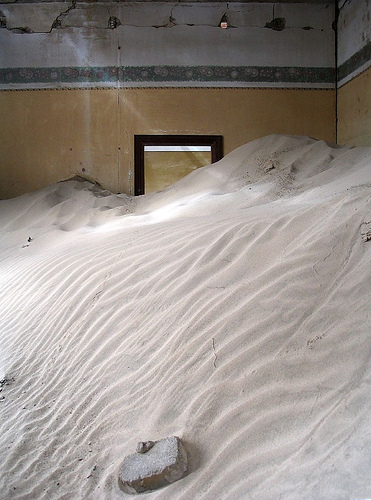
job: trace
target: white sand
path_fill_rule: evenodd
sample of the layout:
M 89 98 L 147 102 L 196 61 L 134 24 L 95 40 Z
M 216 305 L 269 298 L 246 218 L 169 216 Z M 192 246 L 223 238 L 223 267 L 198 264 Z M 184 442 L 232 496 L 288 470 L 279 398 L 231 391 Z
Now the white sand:
M 179 434 L 190 449 L 191 474 L 176 483 L 147 497 L 153 499 L 339 500 L 371 497 L 371 240 L 371 168 L 371 148 L 339 148 L 304 137 L 270 136 L 240 147 L 217 164 L 198 170 L 164 192 L 137 198 L 113 195 L 86 182 L 70 181 L 0 203 L 0 380 L 8 379 L 0 394 L 0 499 L 119 499 L 127 496 L 118 489 L 117 474 L 125 455 L 135 452 L 137 442 Z

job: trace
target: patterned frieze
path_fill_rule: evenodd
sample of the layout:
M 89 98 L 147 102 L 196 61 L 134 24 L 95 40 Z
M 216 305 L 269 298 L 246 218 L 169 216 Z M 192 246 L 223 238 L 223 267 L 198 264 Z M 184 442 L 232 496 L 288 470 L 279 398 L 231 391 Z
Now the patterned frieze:
M 333 87 L 335 77 L 334 70 L 330 68 L 267 67 L 223 66 L 189 66 L 187 67 L 162 65 L 164 66 L 108 67 L 70 67 L 38 68 L 12 68 L 0 69 L 0 85 L 2 89 L 17 87 L 27 88 L 92 86 L 97 87 L 103 86 L 114 87 L 169 86 L 231 86 L 244 86 L 248 87 L 261 86 L 271 87 L 275 86 L 329 88 Z

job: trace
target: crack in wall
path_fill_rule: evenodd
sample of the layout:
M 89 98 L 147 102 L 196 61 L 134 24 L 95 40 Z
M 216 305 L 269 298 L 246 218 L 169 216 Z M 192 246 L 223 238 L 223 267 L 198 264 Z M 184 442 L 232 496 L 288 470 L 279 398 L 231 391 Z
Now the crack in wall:
M 115 29 L 119 27 L 148 28 L 172 28 L 177 26 L 190 27 L 201 27 L 220 28 L 220 11 L 215 13 L 215 22 L 177 22 L 175 10 L 185 8 L 177 4 L 169 5 L 168 22 L 160 23 L 149 24 L 145 22 L 148 15 L 144 10 L 143 15 L 143 23 L 138 22 L 134 23 L 126 22 L 112 12 L 108 5 L 97 4 L 93 5 L 90 11 L 95 17 L 94 21 L 98 23 L 99 19 L 98 11 L 94 9 L 104 7 L 107 11 L 107 21 L 101 25 L 91 26 L 87 25 L 84 19 L 84 11 L 88 10 L 85 3 L 79 6 L 77 0 L 72 0 L 70 6 L 56 17 L 48 30 L 36 30 L 26 24 L 12 27 L 8 26 L 6 15 L 0 9 L 0 28 L 5 28 L 13 33 L 42 34 L 49 34 L 55 29 L 90 29 L 94 30 Z M 240 24 L 233 20 L 233 12 L 227 2 L 224 13 L 232 16 L 232 21 L 228 17 L 228 29 L 271 29 L 275 31 L 281 31 L 289 29 L 318 30 L 323 31 L 323 29 L 314 27 L 308 24 L 303 26 L 287 25 L 285 17 L 275 17 L 275 4 L 272 4 L 271 19 L 265 23 L 247 25 L 242 22 Z M 69 13 L 73 10 L 78 11 L 82 19 L 77 19 L 69 24 L 66 23 Z M 17 1 L 13 2 L 8 2 L 4 5 L 15 5 Z
M 8 27 L 6 15 L 0 10 L 0 28 L 5 28 L 13 33 L 44 34 L 50 34 L 54 29 L 77 28 L 86 28 L 84 21 L 74 26 L 64 26 L 63 22 L 67 17 L 71 10 L 77 9 L 83 12 L 86 8 L 82 8 L 77 5 L 77 0 L 72 0 L 71 5 L 57 16 L 51 24 L 50 30 L 34 30 L 27 26 L 22 26 Z M 119 18 L 115 16 L 111 16 L 109 8 L 107 6 L 107 21 L 106 26 L 101 27 L 97 26 L 90 28 L 98 30 L 103 29 L 114 29 L 122 24 Z M 16 2 L 10 2 L 5 5 L 11 4 L 15 4 Z
M 72 0 L 71 5 L 71 6 L 67 8 L 68 9 L 60 14 L 59 14 L 52 24 L 51 28 L 49 32 L 50 33 L 53 29 L 62 27 L 62 23 L 61 19 L 62 19 L 68 15 L 70 11 L 76 8 L 77 0 Z
M 31 29 L 28 25 L 22 26 L 17 26 L 11 28 L 7 26 L 7 20 L 5 14 L 0 10 L 0 28 L 5 28 L 9 31 L 14 33 L 41 34 L 47 34 L 51 33 L 54 29 L 62 27 L 61 18 L 66 17 L 71 10 L 76 8 L 77 0 L 72 0 L 70 6 L 64 11 L 60 13 L 52 23 L 50 29 L 45 31 L 38 31 Z M 4 5 L 13 5 L 17 3 L 17 0 L 14 2 L 8 2 Z

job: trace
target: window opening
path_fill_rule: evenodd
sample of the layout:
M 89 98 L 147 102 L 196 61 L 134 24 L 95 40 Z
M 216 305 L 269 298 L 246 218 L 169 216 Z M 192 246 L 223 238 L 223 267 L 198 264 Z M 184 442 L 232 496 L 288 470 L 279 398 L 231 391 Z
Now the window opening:
M 135 135 L 135 195 L 139 195 L 164 189 L 191 172 L 198 168 L 215 162 L 221 159 L 223 155 L 222 146 L 222 136 L 193 136 L 187 135 L 183 136 Z

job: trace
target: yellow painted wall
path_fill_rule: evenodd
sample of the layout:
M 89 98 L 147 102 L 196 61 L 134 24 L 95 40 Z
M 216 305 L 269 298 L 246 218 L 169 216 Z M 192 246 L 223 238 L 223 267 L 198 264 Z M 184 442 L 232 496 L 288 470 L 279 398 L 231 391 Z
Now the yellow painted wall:
M 32 91 L 0 92 L 0 164 L 0 197 L 10 197 L 41 188 L 51 183 L 77 175 L 83 175 L 95 180 L 101 180 L 108 188 L 117 189 L 117 161 L 118 157 L 117 144 L 118 139 L 117 126 L 118 118 L 117 97 L 113 91 L 51 91 Z
M 369 69 L 346 84 L 338 90 L 338 143 L 355 146 L 371 146 L 371 67 Z
M 274 133 L 305 135 L 329 141 L 335 141 L 335 92 L 331 90 L 265 89 L 164 89 L 135 89 L 11 91 L 0 92 L 0 198 L 7 198 L 45 187 L 49 184 L 77 175 L 96 181 L 111 191 L 133 194 L 134 188 L 134 134 L 213 134 L 224 135 L 224 154 L 253 139 Z

